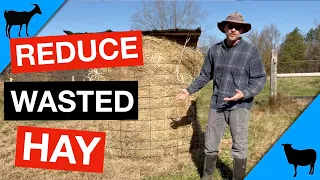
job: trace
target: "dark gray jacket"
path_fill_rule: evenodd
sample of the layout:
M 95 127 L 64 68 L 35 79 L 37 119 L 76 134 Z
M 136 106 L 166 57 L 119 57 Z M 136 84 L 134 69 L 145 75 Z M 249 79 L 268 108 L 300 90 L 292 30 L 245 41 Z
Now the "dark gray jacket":
M 227 110 L 239 108 L 251 108 L 253 102 L 254 96 L 261 92 L 266 82 L 266 74 L 260 53 L 257 47 L 241 39 L 236 45 L 229 49 L 225 45 L 224 41 L 214 45 L 209 49 L 199 76 L 193 82 L 187 89 L 190 95 L 199 90 L 211 80 L 213 79 L 213 94 L 212 94 L 210 107 L 216 109 L 222 109 Z M 244 99 L 236 101 L 231 101 L 229 102 L 222 100 L 227 97 L 233 97 L 236 93 L 236 88 L 244 93 Z

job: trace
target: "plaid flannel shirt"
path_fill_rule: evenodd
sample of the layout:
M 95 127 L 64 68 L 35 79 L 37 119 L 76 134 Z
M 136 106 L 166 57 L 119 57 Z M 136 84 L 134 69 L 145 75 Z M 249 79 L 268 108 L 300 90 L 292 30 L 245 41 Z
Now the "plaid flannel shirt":
M 261 92 L 266 82 L 266 74 L 260 53 L 257 47 L 241 39 L 235 46 L 228 49 L 225 44 L 224 41 L 214 45 L 209 49 L 199 76 L 192 83 L 187 89 L 188 93 L 192 94 L 199 90 L 211 80 L 213 80 L 213 92 L 211 99 L 210 107 L 214 109 L 220 109 L 229 110 L 239 108 L 251 108 L 253 102 L 254 96 Z M 225 101 L 224 98 L 229 97 L 233 97 L 236 93 L 236 89 L 242 91 L 244 95 L 243 99 L 236 101 Z

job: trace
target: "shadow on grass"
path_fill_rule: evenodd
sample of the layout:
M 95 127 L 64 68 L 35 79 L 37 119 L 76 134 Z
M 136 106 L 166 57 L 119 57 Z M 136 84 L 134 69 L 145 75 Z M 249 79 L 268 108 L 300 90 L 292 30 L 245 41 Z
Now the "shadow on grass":
M 191 154 L 192 160 L 197 169 L 200 178 L 201 177 L 203 176 L 204 153 L 204 133 L 202 130 L 201 125 L 197 117 L 195 102 L 194 100 L 187 111 L 187 115 L 183 117 L 179 120 L 172 120 L 171 124 L 171 128 L 176 129 L 180 127 L 181 126 L 191 125 L 193 129 L 193 134 L 190 142 L 190 146 L 189 153 Z M 228 166 L 219 158 L 218 157 L 217 163 L 217 167 L 216 169 L 221 172 L 220 173 L 223 179 L 228 179 L 226 180 L 232 179 L 232 171 L 229 166 Z

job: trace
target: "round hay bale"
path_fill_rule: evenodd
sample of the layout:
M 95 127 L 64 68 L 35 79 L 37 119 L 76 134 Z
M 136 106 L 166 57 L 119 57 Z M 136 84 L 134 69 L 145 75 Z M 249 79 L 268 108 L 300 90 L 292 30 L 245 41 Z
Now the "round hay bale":
M 115 120 L 93 121 L 80 121 L 75 123 L 67 121 L 62 124 L 63 128 L 71 129 L 101 131 L 105 131 L 107 135 L 106 140 L 106 154 L 113 156 L 142 158 L 156 156 L 163 156 L 185 152 L 189 152 L 192 138 L 195 132 L 191 123 L 196 119 L 195 106 L 191 103 L 195 96 L 191 96 L 184 100 L 176 100 L 175 98 L 179 89 L 186 88 L 194 79 L 199 74 L 203 61 L 203 57 L 200 51 L 176 43 L 168 40 L 149 36 L 143 36 L 143 52 L 144 66 L 121 67 L 81 70 L 12 74 L 10 65 L 2 75 L 5 80 L 12 78 L 16 81 L 71 81 L 73 76 L 76 81 L 138 81 L 138 92 L 139 116 L 138 120 Z M 54 123 L 47 126 L 58 126 Z
M 139 116 L 138 120 L 131 121 L 121 120 L 115 120 L 107 121 L 106 131 L 107 135 L 106 146 L 107 154 L 116 156 L 127 157 L 141 157 L 162 156 L 189 151 L 192 137 L 194 132 L 191 123 L 196 118 L 195 107 L 192 103 L 193 97 L 192 96 L 184 100 L 176 100 L 175 98 L 179 89 L 186 88 L 199 73 L 202 65 L 203 58 L 202 54 L 198 51 L 189 47 L 182 46 L 174 42 L 168 40 L 147 36 L 143 36 L 143 51 L 144 65 L 133 67 L 121 67 L 97 69 L 94 72 L 99 75 L 99 80 L 112 81 L 138 81 L 139 111 Z

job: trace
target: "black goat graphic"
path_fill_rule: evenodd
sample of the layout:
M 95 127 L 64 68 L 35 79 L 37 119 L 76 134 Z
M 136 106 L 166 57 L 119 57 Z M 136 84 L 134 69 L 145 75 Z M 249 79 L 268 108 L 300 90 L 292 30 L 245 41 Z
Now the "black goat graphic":
M 295 178 L 297 174 L 297 170 L 296 170 L 298 165 L 303 166 L 305 166 L 310 165 L 310 169 L 309 174 L 311 174 L 311 176 L 314 172 L 314 168 L 316 160 L 316 151 L 312 149 L 298 150 L 292 148 L 292 144 L 282 144 L 283 147 L 284 145 L 284 150 L 289 164 L 293 164 L 295 172 L 294 176 Z
M 30 21 L 31 18 L 36 14 L 42 14 L 40 7 L 36 4 L 30 4 L 36 6 L 32 10 L 28 12 L 26 11 L 21 12 L 11 11 L 11 10 L 9 11 L 5 10 L 4 12 L 4 16 L 6 20 L 6 36 L 10 38 L 10 32 L 12 25 L 20 25 L 19 36 L 20 37 L 21 37 L 20 35 L 21 29 L 24 24 L 26 25 L 26 35 L 29 36 L 28 31 L 28 25 Z

